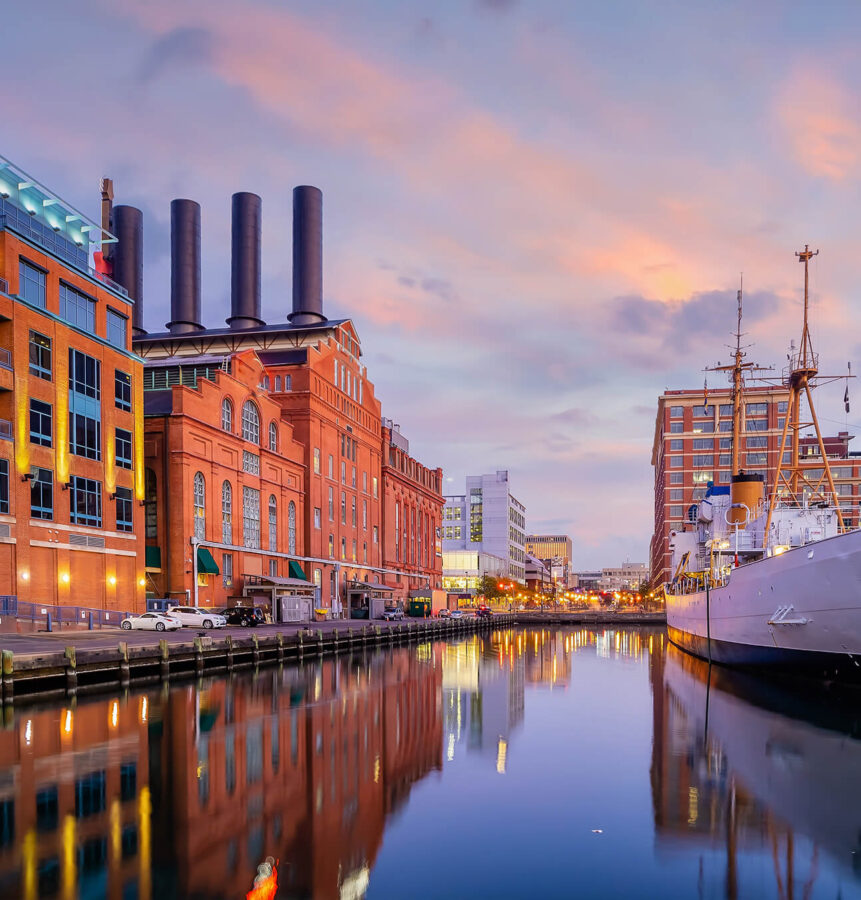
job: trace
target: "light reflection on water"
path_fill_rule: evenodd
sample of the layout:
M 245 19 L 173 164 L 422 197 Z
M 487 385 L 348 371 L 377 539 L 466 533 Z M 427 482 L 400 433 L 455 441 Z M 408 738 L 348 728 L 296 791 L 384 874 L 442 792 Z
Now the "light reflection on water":
M 514 630 L 290 667 L 137 693 L 9 711 L 0 738 L 0 897 L 242 898 L 250 888 L 256 867 L 269 854 L 279 860 L 279 897 L 359 898 L 406 897 L 849 897 L 861 895 L 861 720 L 855 703 L 713 670 L 668 645 L 661 629 L 552 628 Z

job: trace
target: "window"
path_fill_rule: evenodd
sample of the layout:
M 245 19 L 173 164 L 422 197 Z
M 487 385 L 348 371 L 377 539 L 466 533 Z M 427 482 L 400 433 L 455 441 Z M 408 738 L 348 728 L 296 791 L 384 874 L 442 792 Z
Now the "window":
M 268 391 L 270 388 L 270 379 L 268 375 L 264 375 L 262 385 L 263 389 L 264 389 Z
M 343 525 L 346 525 L 346 512 L 347 508 L 346 501 L 346 492 L 341 492 L 341 521 Z
M 681 406 L 670 406 L 670 416 L 673 418 L 679 418 L 683 416 L 684 408 Z
M 357 502 L 355 497 L 351 497 L 351 524 L 354 529 L 357 524 Z
M 48 381 L 52 380 L 52 343 L 50 338 L 32 330 L 29 333 L 29 370 L 30 374 Z
M 334 521 L 334 494 L 333 487 L 329 485 L 328 490 L 328 517 L 329 521 Z
M 157 485 L 155 473 L 151 468 L 145 468 L 145 537 L 148 539 L 157 539 Z
M 712 421 L 701 421 L 697 422 L 694 422 L 691 429 L 695 433 L 713 433 L 715 429 L 714 422 Z
M 329 558 L 334 558 L 334 535 L 329 533 L 328 544 Z
M 60 318 L 75 327 L 90 334 L 95 335 L 95 312 L 96 304 L 95 300 L 61 281 L 59 286 L 60 306 Z
M 714 405 L 706 405 L 702 406 L 693 406 L 693 417 L 714 417 Z
M 782 464 L 791 464 L 792 460 L 792 451 L 785 451 L 782 456 Z
M 726 416 L 732 416 L 733 412 L 733 404 L 721 404 L 719 408 L 719 415 L 723 417 Z
M 115 502 L 116 504 L 116 530 L 124 532 L 133 532 L 133 499 L 132 490 L 127 488 L 119 487 L 116 490 Z
M 680 439 L 674 439 L 669 442 L 669 451 L 683 451 L 683 441 Z
M 75 816 L 79 819 L 104 811 L 106 807 L 106 775 L 104 770 L 92 772 L 75 782 Z
M 5 514 L 9 514 L 9 461 L 6 459 L 0 459 L 0 513 Z
M 683 422 L 679 421 L 670 423 L 670 433 L 681 433 L 684 431 Z
M 367 530 L 367 517 L 368 509 L 367 500 L 362 500 L 362 524 L 363 530 Z
M 316 447 L 313 450 L 313 470 L 315 474 L 320 474 L 321 469 L 320 462 L 320 448 Z
M 732 438 L 719 438 L 719 450 L 732 450 Z
M 229 398 L 224 398 L 222 402 L 221 411 L 221 426 L 224 431 L 232 433 L 233 427 L 232 423 L 233 419 L 233 404 Z
M 847 479 L 852 478 L 852 466 L 832 466 L 831 468 L 832 478 L 837 479 Z
M 126 317 L 108 307 L 106 314 L 106 338 L 108 342 L 117 348 L 125 350 L 127 347 L 127 333 L 128 321 Z
M 116 465 L 121 468 L 132 469 L 132 433 L 126 429 L 115 428 L 115 447 Z
M 693 450 L 714 450 L 714 438 L 700 438 L 693 440 Z
M 243 471 L 255 475 L 259 475 L 260 467 L 259 455 L 247 450 L 243 450 Z
M 342 460 L 341 463 L 341 483 L 345 485 L 347 481 L 346 474 L 346 462 Z
M 30 436 L 30 442 L 43 446 L 52 447 L 52 408 L 50 404 L 31 398 L 29 408 Z
M 747 419 L 745 425 L 745 431 L 752 432 L 768 430 L 768 424 L 767 419 Z
M 101 365 L 99 361 L 77 350 L 70 348 L 69 353 L 69 427 L 70 453 L 97 460 L 101 460 L 101 432 L 100 375 Z
M 197 472 L 194 477 L 193 484 L 193 495 L 194 535 L 199 540 L 205 540 L 205 480 L 202 472 Z
M 278 559 L 271 559 L 268 561 L 269 575 L 271 577 L 277 577 L 278 569 Z
M 378 479 L 375 475 L 372 480 L 373 490 L 373 497 L 376 499 L 378 496 Z
M 232 525 L 232 484 L 226 479 L 222 485 L 222 544 L 233 544 Z
M 731 478 L 732 474 L 729 470 L 725 470 L 718 473 L 719 477 L 719 483 L 723 484 L 730 483 Z
M 692 478 L 693 484 L 705 484 L 713 480 L 713 472 L 706 470 L 707 471 L 694 472 Z
M 668 459 L 668 468 L 683 468 L 683 457 L 679 456 L 669 456 Z
M 845 483 L 835 484 L 835 491 L 837 496 L 851 496 L 853 492 L 853 485 Z
M 368 564 L 368 557 L 367 544 L 366 540 L 363 544 L 363 558 L 362 560 L 364 564 Z
M 334 458 L 332 454 L 329 454 L 328 459 L 328 477 L 333 480 L 334 477 Z
M 767 449 L 767 437 L 763 436 L 755 436 L 753 437 L 747 437 L 745 441 L 746 448 L 751 449 Z
M 277 502 L 274 495 L 270 495 L 268 503 L 268 549 L 273 552 L 277 551 Z
M 34 467 L 31 471 L 32 476 L 30 484 L 31 494 L 31 505 L 30 514 L 31 518 L 49 520 L 53 520 L 53 474 L 52 470 Z
M 676 488 L 670 490 L 668 499 L 671 501 L 683 501 L 683 489 Z
M 251 548 L 260 548 L 260 491 L 243 485 L 243 545 Z
M 231 587 L 233 583 L 233 557 L 231 553 L 224 552 L 222 556 L 222 578 L 224 587 Z
M 376 544 L 378 543 L 378 526 L 374 525 L 376 526 L 373 526 L 373 543 Z
M 719 422 L 719 432 L 731 432 L 733 424 L 731 420 L 725 420 Z
M 115 407 L 127 411 L 131 411 L 131 378 L 130 374 L 115 369 Z
M 321 529 L 321 512 L 320 508 L 315 507 L 314 512 L 313 521 L 315 529 Z
M 367 493 L 368 484 L 367 479 L 367 472 L 363 471 L 362 474 L 362 492 Z
M 292 554 L 296 554 L 296 507 L 295 502 L 291 500 L 288 505 L 288 553 Z
M 683 505 L 674 505 L 669 507 L 669 517 L 678 519 L 683 516 Z
M 778 414 L 786 414 L 788 410 L 788 401 L 779 401 L 777 405 L 777 410 Z
M 292 376 L 288 374 L 284 376 L 284 391 L 291 391 L 292 387 Z
M 746 453 L 746 465 L 751 466 L 763 466 L 767 465 L 767 453 L 763 452 Z
M 243 406 L 242 413 L 242 438 L 255 444 L 259 444 L 259 414 L 256 405 L 248 399 Z
M 693 456 L 693 467 L 713 466 L 714 462 L 714 458 L 713 454 L 698 454 Z
M 732 454 L 719 454 L 719 466 L 728 466 L 732 465 Z
M 18 296 L 27 302 L 42 309 L 46 309 L 46 272 L 30 263 L 23 258 L 19 258 L 19 291 Z
M 673 472 L 675 473 L 670 473 L 669 483 L 672 485 L 683 484 L 684 478 L 683 473 L 677 473 Z
M 72 476 L 70 480 L 70 522 L 74 524 L 101 527 L 102 523 L 102 485 L 98 481 L 77 476 Z
M 745 408 L 746 416 L 758 416 L 767 415 L 768 409 L 768 403 L 747 403 Z
M 341 560 L 347 560 L 346 537 L 341 537 Z
M 351 558 L 354 563 L 357 562 L 357 539 L 354 538 L 352 541 L 352 551 Z
M 269 450 L 276 453 L 278 449 L 278 431 L 276 423 L 272 421 L 269 426 Z

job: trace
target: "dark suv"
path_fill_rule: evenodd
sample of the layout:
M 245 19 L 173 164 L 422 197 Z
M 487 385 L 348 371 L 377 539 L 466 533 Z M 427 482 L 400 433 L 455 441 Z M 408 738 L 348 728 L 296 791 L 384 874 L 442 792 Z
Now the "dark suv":
M 265 621 L 262 609 L 238 606 L 223 609 L 219 612 L 227 619 L 227 623 L 231 625 L 239 625 L 245 627 L 255 627 L 264 623 Z

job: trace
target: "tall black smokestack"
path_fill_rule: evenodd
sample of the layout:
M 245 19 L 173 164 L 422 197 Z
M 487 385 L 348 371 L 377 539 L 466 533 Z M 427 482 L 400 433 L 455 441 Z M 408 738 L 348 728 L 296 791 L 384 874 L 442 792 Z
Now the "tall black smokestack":
M 231 315 L 227 322 L 231 329 L 253 328 L 265 324 L 261 318 L 261 233 L 262 201 L 258 195 L 246 192 L 239 192 L 232 195 L 232 252 L 231 283 Z
M 112 278 L 127 291 L 129 296 L 134 302 L 132 317 L 133 335 L 146 334 L 143 324 L 143 219 L 141 210 L 130 206 L 118 205 L 113 207 L 110 213 L 111 231 L 118 240 L 112 249 Z
M 293 190 L 293 309 L 288 318 L 292 324 L 301 325 L 327 321 L 322 308 L 322 193 L 318 188 L 310 186 L 298 186 Z
M 187 199 L 176 199 L 171 202 L 171 320 L 166 326 L 171 333 L 180 334 L 203 330 L 201 323 L 201 251 L 200 204 Z

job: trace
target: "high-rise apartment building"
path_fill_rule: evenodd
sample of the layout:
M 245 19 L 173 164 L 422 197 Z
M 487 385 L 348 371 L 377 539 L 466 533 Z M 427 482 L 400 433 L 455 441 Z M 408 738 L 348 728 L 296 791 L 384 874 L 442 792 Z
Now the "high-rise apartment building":
M 673 577 L 670 568 L 669 533 L 692 527 L 693 505 L 705 495 L 709 482 L 728 486 L 732 472 L 732 409 L 731 390 L 725 389 L 709 390 L 706 406 L 702 390 L 668 391 L 659 397 L 652 454 L 654 473 L 654 529 L 650 550 L 650 581 L 654 586 Z M 767 497 L 773 489 L 778 460 L 779 446 L 787 411 L 787 392 L 781 387 L 750 387 L 744 391 L 738 464 L 743 471 L 763 475 Z M 849 452 L 849 434 L 841 433 L 824 441 L 844 519 L 851 524 L 858 524 L 859 458 Z M 800 457 L 812 476 L 817 479 L 822 467 L 820 448 L 814 438 L 802 437 L 800 441 Z M 783 464 L 790 462 L 790 451 L 783 450 Z
M 479 551 L 505 560 L 507 577 L 525 584 L 525 521 L 526 509 L 510 492 L 508 470 L 501 470 L 491 474 L 467 476 L 464 494 L 446 496 L 443 513 L 442 536 L 443 551 Z
M 527 535 L 525 547 L 526 552 L 545 562 L 549 567 L 553 583 L 558 589 L 565 590 L 571 586 L 572 568 L 572 542 L 570 536 L 557 534 Z
M 102 610 L 142 610 L 144 601 L 143 508 L 142 365 L 130 349 L 135 301 L 128 288 L 106 276 L 100 267 L 101 248 L 116 238 L 10 162 L 0 157 L 0 594 L 46 605 L 91 607 Z

